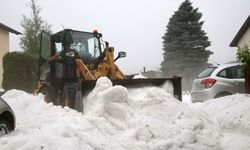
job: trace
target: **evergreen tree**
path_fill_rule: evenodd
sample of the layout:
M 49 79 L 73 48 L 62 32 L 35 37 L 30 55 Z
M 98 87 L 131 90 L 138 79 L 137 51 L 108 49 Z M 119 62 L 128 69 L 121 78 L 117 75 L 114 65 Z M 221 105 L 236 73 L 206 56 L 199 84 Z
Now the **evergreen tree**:
M 206 34 L 202 29 L 203 21 L 200 21 L 202 14 L 198 12 L 198 8 L 193 9 L 192 4 L 189 0 L 185 0 L 179 7 L 179 8 L 170 19 L 167 27 L 166 32 L 163 37 L 163 41 L 164 59 L 161 64 L 161 69 L 167 76 L 171 76 L 176 75 L 183 77 L 183 88 L 186 90 L 190 90 L 191 88 L 193 78 L 208 65 L 207 60 L 208 62 L 209 55 L 213 53 L 205 48 L 211 45 Z
M 51 33 L 51 25 L 50 25 L 40 17 L 40 13 L 41 9 L 39 5 L 37 4 L 35 0 L 31 0 L 29 4 L 28 5 L 31 9 L 31 16 L 29 17 L 23 15 L 23 21 L 21 22 L 21 26 L 24 28 L 23 35 L 21 38 L 20 44 L 23 49 L 30 54 L 33 55 L 37 56 L 38 52 L 39 52 L 40 42 L 40 35 L 41 31 L 45 31 L 49 33 Z

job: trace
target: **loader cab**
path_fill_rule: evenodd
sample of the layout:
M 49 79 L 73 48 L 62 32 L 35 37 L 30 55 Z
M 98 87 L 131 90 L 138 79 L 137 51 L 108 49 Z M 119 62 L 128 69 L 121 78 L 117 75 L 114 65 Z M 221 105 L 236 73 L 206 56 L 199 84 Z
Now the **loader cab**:
M 89 64 L 93 64 L 96 59 L 101 55 L 101 46 L 100 42 L 101 34 L 96 32 L 92 33 L 88 32 L 75 31 L 71 30 L 64 30 L 63 37 L 64 35 L 63 47 L 64 45 L 64 50 L 68 50 L 68 48 L 73 50 L 83 59 L 84 63 Z
M 76 55 L 82 59 L 84 63 L 89 64 L 93 64 L 97 58 L 101 55 L 101 44 L 100 40 L 102 36 L 99 32 L 87 32 L 77 31 L 69 29 L 64 30 L 51 35 L 45 32 L 41 33 L 40 47 L 39 62 L 39 70 L 38 74 L 39 80 L 45 81 L 49 75 L 55 78 L 61 78 L 71 80 L 76 80 L 75 68 L 75 64 L 73 58 Z M 60 53 L 60 57 L 55 61 L 49 64 L 44 61 L 55 55 L 56 53 Z M 70 55 L 70 51 L 74 52 L 74 56 Z

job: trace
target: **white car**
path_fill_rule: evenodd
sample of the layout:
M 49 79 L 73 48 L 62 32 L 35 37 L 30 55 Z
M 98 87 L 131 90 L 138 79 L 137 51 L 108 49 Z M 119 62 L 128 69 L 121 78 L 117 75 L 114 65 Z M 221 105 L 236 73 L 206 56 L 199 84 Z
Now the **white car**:
M 244 72 L 245 68 L 243 64 L 237 63 L 229 63 L 231 64 L 227 64 L 216 67 L 209 67 L 205 70 L 200 73 L 193 82 L 193 85 L 191 93 L 191 98 L 192 102 L 201 102 L 209 99 L 216 98 L 237 93 L 245 93 L 245 85 Z

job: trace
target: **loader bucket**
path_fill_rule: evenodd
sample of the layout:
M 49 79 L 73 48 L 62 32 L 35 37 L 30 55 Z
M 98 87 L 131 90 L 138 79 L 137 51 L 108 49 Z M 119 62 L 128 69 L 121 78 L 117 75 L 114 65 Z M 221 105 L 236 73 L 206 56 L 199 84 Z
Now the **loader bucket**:
M 180 101 L 182 101 L 182 97 L 181 80 L 183 78 L 179 77 L 175 77 L 171 78 L 155 78 L 137 79 L 129 79 L 115 80 L 111 80 L 114 86 L 115 85 L 119 85 L 123 86 L 127 88 L 137 87 L 148 86 L 161 86 L 167 81 L 169 81 L 173 86 L 173 91 L 174 97 L 178 99 Z M 96 81 L 83 81 L 82 84 L 82 91 L 83 93 L 87 93 L 87 91 L 91 90 L 95 87 Z

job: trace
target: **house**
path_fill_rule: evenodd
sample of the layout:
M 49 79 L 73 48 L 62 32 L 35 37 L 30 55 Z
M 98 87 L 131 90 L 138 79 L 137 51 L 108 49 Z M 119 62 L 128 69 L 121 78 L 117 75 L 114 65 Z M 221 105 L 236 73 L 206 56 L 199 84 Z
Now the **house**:
M 250 14 L 247 19 L 242 26 L 230 44 L 231 47 L 238 47 L 243 48 L 246 44 L 250 49 Z M 245 69 L 245 91 L 246 93 L 250 93 L 250 74 Z
M 246 45 L 248 45 L 250 48 L 250 14 L 247 19 L 242 26 L 234 38 L 230 44 L 231 47 L 242 47 Z
M 8 52 L 9 52 L 9 33 L 13 33 L 17 35 L 21 34 L 21 33 L 1 23 L 0 24 L 0 88 L 2 84 L 3 69 L 2 60 L 2 59 L 4 55 Z
M 143 67 L 143 72 L 141 72 L 141 75 L 148 78 L 160 78 L 164 76 L 162 72 L 153 70 L 146 71 L 146 67 Z
M 163 73 L 159 71 L 150 70 L 148 71 L 141 72 L 142 76 L 149 78 L 160 78 L 164 75 L 161 74 Z

